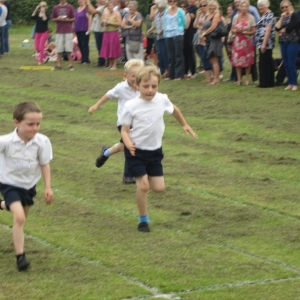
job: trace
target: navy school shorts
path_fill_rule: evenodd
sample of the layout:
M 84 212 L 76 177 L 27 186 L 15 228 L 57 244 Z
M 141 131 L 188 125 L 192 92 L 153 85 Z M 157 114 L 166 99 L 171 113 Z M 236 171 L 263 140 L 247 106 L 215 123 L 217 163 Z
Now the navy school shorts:
M 126 146 L 124 149 L 126 161 L 128 169 L 130 176 L 135 177 L 140 177 L 145 175 L 152 176 L 163 176 L 163 172 L 162 161 L 164 155 L 162 151 L 162 147 L 155 150 L 146 150 L 136 149 L 135 156 L 132 156 Z
M 9 185 L 0 183 L 0 191 L 4 198 L 6 207 L 9 211 L 9 207 L 13 202 L 20 201 L 23 207 L 27 206 L 31 206 L 34 205 L 33 197 L 36 195 L 36 186 L 35 186 L 28 190 L 22 188 Z

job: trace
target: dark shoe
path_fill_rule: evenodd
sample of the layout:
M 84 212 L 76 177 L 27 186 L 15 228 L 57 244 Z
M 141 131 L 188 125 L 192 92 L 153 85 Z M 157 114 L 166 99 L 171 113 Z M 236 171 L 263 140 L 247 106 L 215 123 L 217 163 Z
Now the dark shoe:
M 108 149 L 110 148 L 107 146 L 103 146 L 101 152 L 100 156 L 97 158 L 95 163 L 97 168 L 100 168 L 106 161 L 109 157 L 104 156 L 104 152 Z
M 4 202 L 4 208 L 5 206 L 5 201 L 1 199 L 0 200 L 0 210 L 4 210 L 2 207 L 2 202 Z
M 123 184 L 135 184 L 136 182 L 135 177 L 125 177 L 124 175 L 123 180 Z
M 150 230 L 148 224 L 149 223 L 143 222 L 141 223 L 139 223 L 138 226 L 138 231 L 143 232 L 150 232 Z
M 25 255 L 21 255 L 23 256 L 20 256 L 17 262 L 17 266 L 19 271 L 26 270 L 30 265 L 30 264 L 26 259 Z
M 50 70 L 52 71 L 60 70 L 63 68 L 60 66 L 55 66 L 55 67 Z

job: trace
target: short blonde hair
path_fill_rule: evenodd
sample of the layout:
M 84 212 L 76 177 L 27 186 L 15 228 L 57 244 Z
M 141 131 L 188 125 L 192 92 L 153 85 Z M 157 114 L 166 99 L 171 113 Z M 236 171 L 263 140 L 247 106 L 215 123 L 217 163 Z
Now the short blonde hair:
M 145 66 L 138 70 L 135 77 L 136 79 L 136 84 L 139 85 L 142 80 L 143 79 L 147 81 L 151 78 L 152 75 L 157 77 L 158 79 L 158 83 L 160 83 L 161 75 L 160 71 L 158 67 L 154 65 L 147 65 L 149 66 Z
M 216 6 L 216 10 L 219 11 L 220 6 L 218 2 L 219 1 L 214 0 L 210 0 L 212 1 L 209 1 L 207 5 L 208 5 L 208 7 L 212 6 Z
M 240 8 L 243 4 L 246 4 L 249 8 L 250 4 L 248 0 L 242 0 L 239 5 Z
M 167 4 L 167 0 L 155 0 L 155 4 L 159 7 L 157 8 L 162 8 L 167 7 L 168 3 Z
M 280 7 L 284 4 L 287 3 L 289 7 L 290 12 L 291 11 L 295 11 L 294 10 L 292 3 L 288 0 L 283 0 L 282 2 L 281 0 Z
M 40 5 L 44 5 L 47 10 L 48 6 L 46 2 L 44 1 L 42 1 L 41 3 L 40 1 Z
M 127 73 L 129 72 L 131 68 L 136 67 L 143 67 L 144 65 L 144 61 L 140 59 L 131 59 L 125 63 L 124 68 L 124 72 Z

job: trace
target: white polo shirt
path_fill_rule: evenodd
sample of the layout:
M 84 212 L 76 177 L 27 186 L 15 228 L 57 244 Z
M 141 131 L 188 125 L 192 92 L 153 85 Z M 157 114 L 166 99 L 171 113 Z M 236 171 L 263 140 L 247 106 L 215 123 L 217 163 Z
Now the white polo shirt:
M 118 84 L 112 89 L 107 92 L 106 95 L 109 99 L 115 98 L 118 99 L 118 105 L 117 114 L 118 118 L 117 122 L 117 126 L 119 126 L 122 124 L 120 120 L 123 109 L 124 106 L 127 101 L 132 99 L 140 95 L 140 92 L 138 91 L 133 90 L 129 85 L 127 80 L 124 81 Z
M 17 128 L 12 133 L 0 136 L 0 182 L 3 184 L 7 184 L 23 188 L 28 190 L 34 186 L 39 180 L 41 176 L 41 165 L 48 164 L 53 157 L 51 144 L 49 138 L 42 134 L 38 133 L 26 144 L 24 142 L 17 134 Z
M 154 150 L 160 148 L 162 145 L 162 139 L 165 127 L 163 117 L 164 113 L 172 114 L 174 110 L 174 107 L 166 94 L 156 93 L 153 99 L 149 101 L 143 99 L 139 97 L 129 101 L 124 106 L 121 121 L 122 125 L 131 125 L 130 136 L 131 140 L 136 144 L 136 148 L 144 150 Z

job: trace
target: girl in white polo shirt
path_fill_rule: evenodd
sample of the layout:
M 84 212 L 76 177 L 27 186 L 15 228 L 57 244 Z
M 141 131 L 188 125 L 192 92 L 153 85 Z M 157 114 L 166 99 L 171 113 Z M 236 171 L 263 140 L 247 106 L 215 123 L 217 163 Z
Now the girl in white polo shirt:
M 125 103 L 121 117 L 122 128 L 121 133 L 126 148 L 124 148 L 127 165 L 130 175 L 136 177 L 136 184 L 137 188 L 136 197 L 139 214 L 139 219 L 138 230 L 144 232 L 149 232 L 147 208 L 147 196 L 150 188 L 156 192 L 160 192 L 164 190 L 165 186 L 163 174 L 163 170 L 161 162 L 163 158 L 162 145 L 162 138 L 165 127 L 163 117 L 164 113 L 172 114 L 182 127 L 186 134 L 190 133 L 195 139 L 197 135 L 187 123 L 180 111 L 176 106 L 172 104 L 167 95 L 163 94 L 157 92 L 161 76 L 160 71 L 156 66 L 147 66 L 140 69 L 136 75 L 136 83 L 140 92 L 139 96 Z
M 46 204 L 50 204 L 53 199 L 53 193 L 51 188 L 50 171 L 50 160 L 52 160 L 52 148 L 49 138 L 42 134 L 38 133 L 42 118 L 42 114 L 41 110 L 36 103 L 30 102 L 23 102 L 16 106 L 13 113 L 13 117 L 16 128 L 12 133 L 0 136 L 0 191 L 6 201 L 0 200 L 0 210 L 9 210 L 13 215 L 13 240 L 17 261 L 17 266 L 20 271 L 27 269 L 30 264 L 25 257 L 24 248 L 24 227 L 30 208 L 34 203 L 33 198 L 36 194 L 36 184 L 39 180 L 42 174 L 44 179 L 45 189 L 44 195 L 46 200 Z

